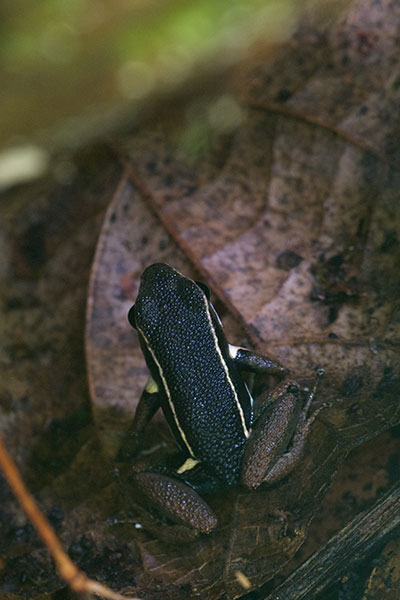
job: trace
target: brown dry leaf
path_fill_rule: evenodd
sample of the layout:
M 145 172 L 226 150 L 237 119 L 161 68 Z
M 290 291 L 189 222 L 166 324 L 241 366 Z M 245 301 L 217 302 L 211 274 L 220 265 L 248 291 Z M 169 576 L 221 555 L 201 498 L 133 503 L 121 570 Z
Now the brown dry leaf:
M 398 40 L 399 18 L 397 2 L 357 2 L 327 31 L 310 22 L 302 27 L 291 45 L 272 65 L 258 64 L 237 85 L 242 120 L 234 134 L 214 139 L 210 153 L 199 159 L 185 157 L 186 113 L 171 122 L 132 136 L 125 145 L 125 176 L 108 152 L 91 152 L 89 161 L 78 158 L 79 171 L 70 184 L 14 190 L 1 205 L 1 247 L 11 266 L 2 270 L 2 333 L 0 399 L 2 434 L 66 548 L 87 574 L 122 590 L 149 598 L 219 597 L 243 594 L 236 575 L 240 571 L 255 587 L 278 572 L 300 544 L 342 457 L 351 448 L 399 421 L 398 194 Z M 317 364 L 325 365 L 328 374 L 317 401 L 330 399 L 332 407 L 323 411 L 315 424 L 305 458 L 299 470 L 279 485 L 249 494 L 235 490 L 211 500 L 221 523 L 217 531 L 190 544 L 171 546 L 130 525 L 115 526 L 114 511 L 129 510 L 129 491 L 114 482 L 108 457 L 114 457 L 146 379 L 144 363 L 126 319 L 144 266 L 161 259 L 208 282 L 218 300 L 229 339 L 275 355 L 298 377 L 310 382 Z M 0 484 L 0 590 L 9 598 L 34 597 L 60 588 L 50 560 L 4 484 Z M 87 334 L 92 405 L 101 448 L 91 427 L 81 344 L 87 276 L 95 239 L 106 202 L 120 183 L 105 221 L 92 277 Z M 170 438 L 161 418 L 151 426 L 145 443 L 151 448 L 154 434 L 169 450 Z M 144 520 L 133 511 L 130 520 Z
M 298 378 L 309 382 L 319 364 L 326 368 L 327 376 L 317 401 L 329 400 L 333 406 L 322 411 L 313 429 L 307 454 L 298 470 L 278 485 L 251 493 L 235 490 L 212 501 L 221 524 L 215 533 L 184 546 L 173 546 L 140 532 L 137 538 L 145 573 L 137 573 L 138 588 L 155 591 L 160 586 L 177 598 L 201 593 L 204 598 L 234 597 L 243 593 L 235 573 L 240 570 L 255 586 L 271 578 L 291 557 L 304 540 L 309 525 L 342 458 L 350 449 L 400 421 L 399 300 L 399 241 L 400 205 L 397 198 L 400 180 L 397 140 L 400 75 L 398 68 L 399 7 L 397 2 L 371 2 L 355 2 L 327 32 L 305 24 L 284 54 L 273 65 L 258 64 L 241 83 L 242 121 L 232 137 L 219 139 L 206 159 L 190 160 L 181 151 L 185 125 L 163 124 L 139 134 L 124 144 L 127 172 L 109 209 L 101 235 L 92 276 L 87 327 L 87 350 L 93 407 L 103 447 L 111 457 L 120 444 L 147 376 L 137 341 L 125 318 L 137 292 L 140 273 L 150 262 L 166 261 L 185 273 L 205 280 L 230 314 L 226 320 L 226 332 L 232 343 L 246 343 L 278 358 Z M 161 420 L 152 430 L 167 444 L 168 436 Z M 134 528 L 123 535 L 136 536 Z

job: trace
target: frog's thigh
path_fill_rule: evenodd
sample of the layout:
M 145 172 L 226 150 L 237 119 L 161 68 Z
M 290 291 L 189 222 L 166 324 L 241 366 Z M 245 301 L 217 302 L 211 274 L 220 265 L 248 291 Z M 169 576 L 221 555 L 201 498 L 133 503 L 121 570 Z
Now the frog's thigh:
M 287 449 L 299 416 L 299 399 L 297 393 L 285 393 L 277 399 L 274 410 L 268 415 L 262 414 L 256 423 L 247 442 L 242 464 L 242 483 L 250 488 L 256 488 L 265 481 L 274 466 Z
M 216 527 L 217 519 L 214 513 L 208 505 L 195 490 L 175 478 L 156 473 L 144 472 L 140 472 L 135 475 L 136 481 L 147 499 L 154 506 L 164 515 L 176 523 L 182 524 L 198 530 L 203 533 L 209 533 Z

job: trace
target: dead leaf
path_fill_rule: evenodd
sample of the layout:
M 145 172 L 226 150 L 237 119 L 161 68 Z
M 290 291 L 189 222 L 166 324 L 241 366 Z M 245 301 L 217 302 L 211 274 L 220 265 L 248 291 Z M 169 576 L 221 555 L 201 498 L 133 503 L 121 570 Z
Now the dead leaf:
M 272 65 L 260 62 L 236 79 L 236 100 L 241 102 L 240 124 L 232 135 L 212 136 L 207 151 L 187 157 L 187 112 L 113 143 L 125 165 L 124 175 L 109 152 L 91 151 L 90 160 L 77 159 L 79 173 L 69 184 L 14 190 L 2 205 L 1 247 L 11 266 L 4 274 L 2 334 L 6 342 L 1 351 L 0 403 L 2 431 L 62 541 L 85 572 L 127 593 L 140 593 L 147 598 L 230 597 L 244 594 L 235 574 L 239 571 L 256 587 L 279 571 L 300 545 L 342 458 L 349 449 L 399 422 L 399 251 L 398 80 L 395 44 L 399 21 L 397 2 L 355 2 L 327 29 L 308 21 Z M 218 302 L 229 339 L 277 356 L 301 381 L 310 382 L 317 364 L 326 367 L 327 377 L 316 401 L 331 400 L 316 423 L 300 470 L 277 485 L 251 493 L 233 489 L 210 500 L 221 522 L 216 532 L 184 546 L 167 544 L 134 527 L 138 515 L 129 515 L 132 525 L 118 525 L 119 513 L 135 498 L 120 472 L 120 485 L 115 482 L 112 459 L 121 441 L 146 378 L 146 369 L 125 315 L 136 295 L 138 278 L 145 265 L 161 259 L 190 275 L 208 282 Z M 5 487 L 1 485 L 1 592 L 20 598 L 60 589 L 51 564 Z M 93 441 L 88 412 L 83 352 L 81 346 L 87 275 L 104 204 L 112 196 L 93 267 L 87 326 L 87 350 L 93 411 L 101 447 Z M 146 443 L 150 449 L 154 433 L 167 452 L 172 443 L 161 419 L 151 427 Z M 67 429 L 74 441 L 68 445 Z
M 246 342 L 260 351 L 275 355 L 296 377 L 309 382 L 317 366 L 323 366 L 328 374 L 317 401 L 331 401 L 332 407 L 323 411 L 314 427 L 307 455 L 298 471 L 276 486 L 250 494 L 232 490 L 224 499 L 214 498 L 214 506 L 221 524 L 215 533 L 182 549 L 141 535 L 138 542 L 145 570 L 143 586 L 174 585 L 176 596 L 201 593 L 204 598 L 235 597 L 243 592 L 234 573 L 240 570 L 255 586 L 272 577 L 289 559 L 304 540 L 308 527 L 341 460 L 349 450 L 399 422 L 399 289 L 398 273 L 400 253 L 396 230 L 400 219 L 398 197 L 400 173 L 392 133 L 398 127 L 396 75 L 391 67 L 399 24 L 395 2 L 354 3 L 328 31 L 320 32 L 305 26 L 275 64 L 254 67 L 242 86 L 243 120 L 231 139 L 216 144 L 212 155 L 197 162 L 184 157 L 180 143 L 185 128 L 165 124 L 139 134 L 124 145 L 126 175 L 108 211 L 99 243 L 92 277 L 87 332 L 87 350 L 94 412 L 105 451 L 111 456 L 119 446 L 147 376 L 135 335 L 126 323 L 126 315 L 135 298 L 139 276 L 148 263 L 168 262 L 190 276 L 200 275 L 244 330 L 226 323 L 227 336 L 234 343 Z M 167 439 L 161 422 L 156 430 Z

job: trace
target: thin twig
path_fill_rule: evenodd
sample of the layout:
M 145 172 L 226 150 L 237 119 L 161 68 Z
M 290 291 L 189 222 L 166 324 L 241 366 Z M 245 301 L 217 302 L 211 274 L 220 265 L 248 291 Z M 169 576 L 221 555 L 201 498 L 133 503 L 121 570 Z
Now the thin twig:
M 27 489 L 22 479 L 14 462 L 11 458 L 0 438 L 0 464 L 2 468 L 6 479 L 13 491 L 21 506 L 36 529 L 38 534 L 53 557 L 55 561 L 60 575 L 73 591 L 78 593 L 95 594 L 100 596 L 108 600 L 139 600 L 138 598 L 128 597 L 122 595 L 97 582 L 90 579 L 81 571 L 75 565 L 63 549 L 58 539 L 47 520 L 38 507 L 33 497 Z

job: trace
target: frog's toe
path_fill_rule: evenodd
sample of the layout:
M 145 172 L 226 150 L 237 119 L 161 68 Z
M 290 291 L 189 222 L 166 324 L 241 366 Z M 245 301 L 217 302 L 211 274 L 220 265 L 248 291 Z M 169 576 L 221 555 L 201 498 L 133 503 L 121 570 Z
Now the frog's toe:
M 174 522 L 188 526 L 198 530 L 202 533 L 209 533 L 217 526 L 217 518 L 209 506 L 195 490 L 175 478 L 156 473 L 145 472 L 141 472 L 134 475 L 135 480 L 146 498 L 159 512 Z

